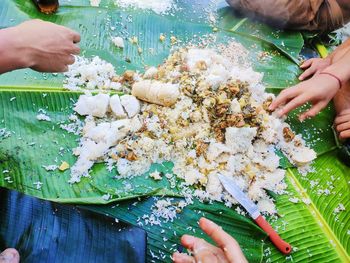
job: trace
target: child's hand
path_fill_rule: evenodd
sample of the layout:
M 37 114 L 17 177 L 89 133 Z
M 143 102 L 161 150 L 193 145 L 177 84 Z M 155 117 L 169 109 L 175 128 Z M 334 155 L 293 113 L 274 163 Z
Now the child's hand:
M 173 254 L 173 259 L 174 263 L 227 263 L 231 262 L 240 263 L 247 263 L 247 261 L 241 250 L 239 245 L 236 240 L 227 233 L 219 226 L 213 222 L 204 218 L 200 218 L 199 224 L 202 230 L 213 239 L 217 246 L 211 244 L 202 239 L 192 236 L 186 235 L 182 236 L 181 241 L 184 247 L 192 251 L 192 256 L 182 253 L 177 252 Z
M 283 106 L 281 110 L 279 110 L 278 115 L 281 116 L 285 115 L 294 109 L 308 102 L 310 102 L 313 106 L 307 111 L 303 113 L 299 116 L 300 121 L 302 121 L 309 117 L 313 117 L 319 113 L 323 108 L 325 108 L 330 101 L 335 95 L 340 87 L 339 88 L 339 83 L 336 79 L 331 76 L 324 74 L 316 75 L 310 79 L 302 82 L 297 85 L 287 89 L 283 90 L 275 100 L 271 104 L 269 109 L 274 110 L 279 107 Z
M 326 68 L 331 65 L 331 59 L 328 57 L 327 57 L 323 59 L 321 58 L 313 58 L 306 61 L 299 67 L 304 70 L 306 70 L 299 76 L 299 80 L 301 80 L 301 81 L 313 76 L 314 75 L 316 75 L 321 72 Z

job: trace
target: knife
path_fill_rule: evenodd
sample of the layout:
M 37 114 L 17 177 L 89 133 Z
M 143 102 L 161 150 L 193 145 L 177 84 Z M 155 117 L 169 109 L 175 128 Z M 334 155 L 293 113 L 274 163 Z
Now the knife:
M 219 174 L 218 176 L 222 184 L 228 193 L 229 193 L 241 204 L 254 220 L 258 226 L 264 230 L 268 235 L 273 244 L 275 245 L 278 250 L 287 255 L 291 253 L 292 250 L 291 245 L 284 241 L 265 219 L 261 214 L 256 204 L 248 198 L 246 194 L 238 187 L 234 180 L 226 176 Z

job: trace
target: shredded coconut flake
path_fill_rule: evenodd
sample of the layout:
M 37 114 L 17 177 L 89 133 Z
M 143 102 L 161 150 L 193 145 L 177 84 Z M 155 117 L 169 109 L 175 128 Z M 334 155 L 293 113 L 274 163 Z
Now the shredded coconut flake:
M 43 165 L 42 167 L 47 171 L 53 171 L 58 169 L 59 167 L 56 165 Z
M 174 6 L 174 1 L 172 0 L 151 0 L 153 1 L 145 0 L 115 0 L 116 4 L 123 8 L 130 8 L 149 9 L 153 11 L 158 14 L 163 14 L 169 12 Z
M 100 4 L 101 0 L 90 0 L 90 5 L 96 7 L 98 7 Z
M 51 120 L 51 118 L 47 115 L 42 113 L 40 114 L 39 114 L 35 117 L 40 121 L 46 121 L 50 122 Z
M 124 42 L 123 38 L 119 37 L 112 37 L 112 39 L 111 39 L 114 45 L 119 48 L 123 49 L 125 46 L 124 47 Z

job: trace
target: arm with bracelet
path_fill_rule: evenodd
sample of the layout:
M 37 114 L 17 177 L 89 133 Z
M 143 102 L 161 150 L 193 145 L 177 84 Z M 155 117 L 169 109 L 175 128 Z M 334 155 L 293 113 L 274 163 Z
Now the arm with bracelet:
M 318 74 L 307 80 L 302 82 L 297 85 L 284 90 L 280 94 L 273 102 L 270 106 L 270 110 L 276 110 L 278 107 L 278 115 L 281 116 L 288 114 L 292 110 L 309 102 L 313 105 L 311 108 L 299 116 L 300 122 L 308 118 L 313 117 L 319 113 L 333 99 L 337 93 L 350 79 L 350 50 L 347 50 L 341 58 L 337 61 L 325 68 Z
M 324 70 L 321 72 L 325 73 L 329 73 L 333 75 L 338 77 L 341 83 L 343 84 L 347 83 L 350 79 L 350 50 L 349 47 L 344 53 L 343 51 L 342 56 L 339 56 L 335 62 Z
M 305 71 L 300 75 L 299 80 L 304 80 L 318 74 L 324 70 L 326 68 L 334 63 L 338 62 L 350 49 L 350 39 L 349 39 L 339 46 L 330 54 L 327 57 L 323 58 L 312 58 L 302 63 L 300 67 L 300 68 Z

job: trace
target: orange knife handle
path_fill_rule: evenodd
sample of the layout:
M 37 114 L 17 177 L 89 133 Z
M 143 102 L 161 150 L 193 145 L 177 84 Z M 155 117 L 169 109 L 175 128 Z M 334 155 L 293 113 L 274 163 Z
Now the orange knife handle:
M 284 241 L 271 226 L 265 219 L 261 214 L 259 217 L 255 219 L 255 221 L 268 235 L 273 244 L 277 247 L 276 248 L 284 254 L 290 254 L 292 249 L 290 244 Z

